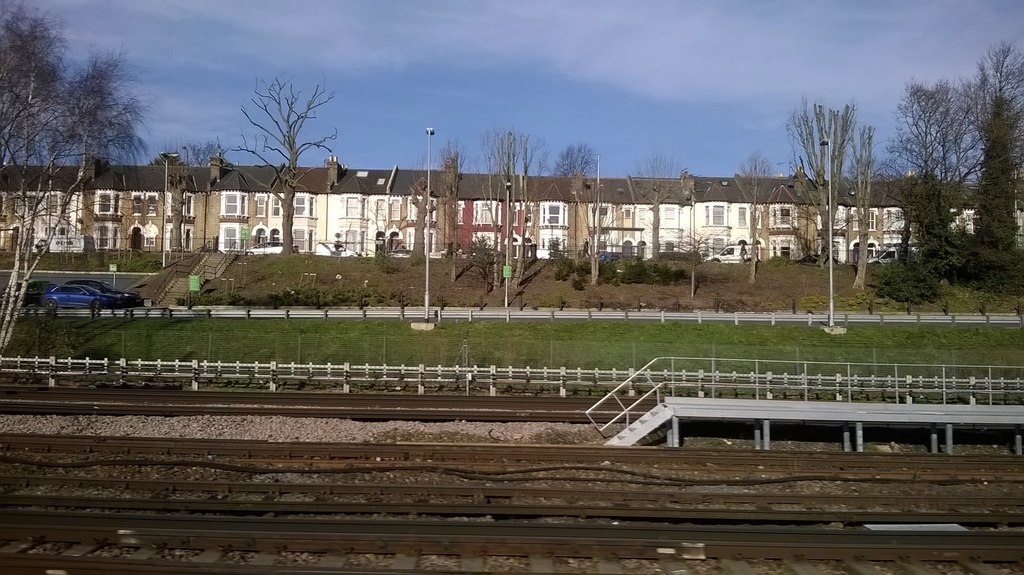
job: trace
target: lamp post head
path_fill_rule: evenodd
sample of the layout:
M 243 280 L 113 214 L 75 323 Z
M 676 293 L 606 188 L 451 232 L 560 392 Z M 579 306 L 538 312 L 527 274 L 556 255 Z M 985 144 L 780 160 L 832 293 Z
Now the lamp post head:
M 426 134 L 429 136 L 431 136 L 435 134 L 435 130 L 432 128 L 428 127 L 427 129 L 426 127 Z
M 826 138 L 820 141 L 819 144 L 822 147 L 826 147 L 830 146 L 830 140 Z
M 167 162 L 172 159 L 176 159 L 180 158 L 178 153 L 170 152 L 164 152 L 160 153 L 160 155 L 162 159 L 163 158 L 165 162 Z
M 508 178 L 505 183 L 505 185 L 506 191 L 510 191 L 512 187 L 512 183 Z

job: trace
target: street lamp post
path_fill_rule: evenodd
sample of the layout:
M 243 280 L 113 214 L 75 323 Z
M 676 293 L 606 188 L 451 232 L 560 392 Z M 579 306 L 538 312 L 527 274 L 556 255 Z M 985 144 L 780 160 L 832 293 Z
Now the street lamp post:
M 167 247 L 168 239 L 167 214 L 169 179 L 169 160 L 178 158 L 179 154 L 171 152 L 164 152 L 159 155 L 164 161 L 165 166 L 164 181 L 164 192 L 163 196 L 165 209 L 163 216 L 164 221 L 161 227 L 162 241 L 162 267 L 166 267 L 168 251 Z
M 510 264 L 511 234 L 510 211 L 511 213 L 510 202 L 510 196 L 512 185 L 511 180 L 507 179 L 505 183 L 506 198 L 504 215 L 506 240 L 505 241 L 505 257 L 504 266 L 502 271 L 502 275 L 504 283 L 504 307 L 508 308 L 509 304 L 508 299 L 508 290 L 510 277 L 505 277 Z
M 689 228 L 691 256 L 691 291 L 690 289 L 691 300 L 695 300 L 696 284 L 696 271 L 698 252 L 695 240 L 695 234 L 694 230 L 695 224 L 695 196 L 693 192 L 687 192 L 687 198 L 690 209 L 690 224 Z
M 831 144 L 829 139 L 821 139 L 820 146 L 825 148 L 827 156 L 826 169 L 828 180 L 827 224 L 828 230 L 828 244 L 827 248 L 828 268 L 828 313 L 827 326 L 830 331 L 835 328 L 834 318 L 834 283 L 833 260 L 834 227 L 833 222 L 833 188 L 832 159 Z
M 424 307 L 424 322 L 430 323 L 430 294 L 429 290 L 430 280 L 430 203 L 431 177 L 431 138 L 435 132 L 434 128 L 426 127 L 427 143 L 427 187 L 425 193 L 424 208 L 425 212 L 424 219 L 424 244 L 425 266 L 425 284 Z

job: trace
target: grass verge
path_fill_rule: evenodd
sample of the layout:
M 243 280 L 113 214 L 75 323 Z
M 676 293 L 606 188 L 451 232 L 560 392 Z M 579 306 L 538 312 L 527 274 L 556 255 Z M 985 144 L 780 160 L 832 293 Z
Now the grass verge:
M 954 327 L 854 327 L 844 336 L 830 336 L 814 327 L 700 325 L 679 323 L 651 324 L 603 322 L 513 323 L 487 322 L 442 323 L 431 332 L 414 332 L 403 322 L 355 322 L 328 320 L 69 320 L 27 319 L 19 322 L 18 335 L 7 355 L 27 355 L 156 359 L 374 364 L 479 365 L 624 369 L 641 367 L 652 358 L 662 356 L 771 359 L 798 362 L 820 361 L 837 362 L 1002 365 L 1024 365 L 1024 330 Z

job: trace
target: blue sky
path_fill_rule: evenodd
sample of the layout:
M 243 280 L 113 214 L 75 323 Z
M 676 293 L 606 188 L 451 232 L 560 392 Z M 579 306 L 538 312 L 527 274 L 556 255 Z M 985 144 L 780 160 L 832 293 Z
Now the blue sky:
M 338 130 L 338 139 L 330 144 L 340 161 L 354 168 L 422 168 L 427 160 L 425 127 L 434 127 L 433 151 L 454 140 L 465 150 L 469 170 L 482 171 L 481 138 L 486 131 L 515 129 L 543 142 L 551 164 L 565 146 L 583 141 L 601 154 L 602 176 L 634 175 L 642 159 L 656 152 L 673 158 L 680 167 L 702 175 L 731 175 L 752 152 L 759 151 L 786 172 L 795 154 L 784 125 L 803 98 L 833 107 L 856 103 L 860 122 L 876 126 L 876 150 L 890 137 L 898 100 L 907 82 L 972 77 L 978 60 L 998 41 L 1024 39 L 1024 3 L 1019 0 L 646 0 L 632 1 L 592 0 L 180 0 L 173 2 L 126 0 L 44 0 L 32 3 L 60 19 L 74 58 L 84 58 L 90 50 L 123 52 L 150 107 L 142 134 L 153 154 L 182 143 L 218 139 L 228 151 L 253 132 L 240 113 L 259 83 L 279 76 L 308 91 L 319 82 L 336 96 L 305 131 L 312 138 Z M 303 165 L 319 165 L 326 155 L 315 150 L 302 158 Z M 252 156 L 227 152 L 234 163 L 254 163 Z

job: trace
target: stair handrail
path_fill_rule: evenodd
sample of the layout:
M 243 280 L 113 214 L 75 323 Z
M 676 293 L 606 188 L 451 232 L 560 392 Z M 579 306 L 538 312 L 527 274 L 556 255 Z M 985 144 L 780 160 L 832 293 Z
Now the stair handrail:
M 649 379 L 650 367 L 658 361 L 672 358 L 666 357 L 656 357 L 643 366 L 614 388 L 587 410 L 585 414 L 602 436 L 609 437 L 606 433 L 609 427 L 621 422 L 628 426 L 630 414 L 642 403 L 650 399 L 653 395 L 658 403 L 660 403 L 660 390 L 665 382 L 654 383 Z M 621 399 L 620 392 L 634 385 L 641 375 L 647 376 L 648 381 L 653 387 L 627 406 Z M 621 411 L 610 420 L 603 424 L 598 423 L 592 414 L 607 402 L 614 402 Z

